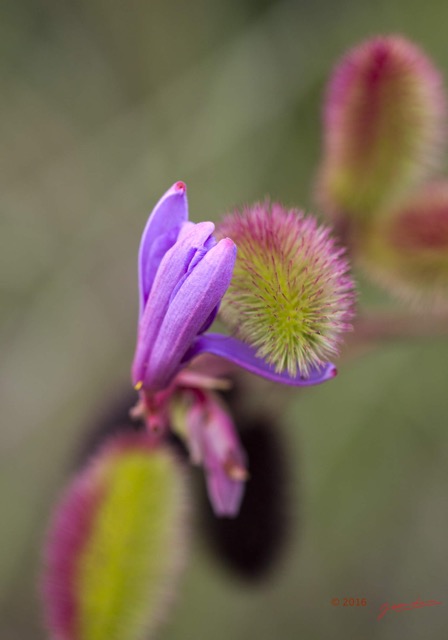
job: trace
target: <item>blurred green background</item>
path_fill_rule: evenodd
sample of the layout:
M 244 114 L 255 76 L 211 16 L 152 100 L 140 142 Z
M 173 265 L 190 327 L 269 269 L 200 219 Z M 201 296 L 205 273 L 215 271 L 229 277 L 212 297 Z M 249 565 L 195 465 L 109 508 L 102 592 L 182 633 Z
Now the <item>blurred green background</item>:
M 116 392 L 127 388 L 137 317 L 136 252 L 148 211 L 163 192 L 178 178 L 187 181 L 192 219 L 214 219 L 234 206 L 267 196 L 311 208 L 313 178 L 320 154 L 320 115 L 322 88 L 336 59 L 348 47 L 375 33 L 401 32 L 422 45 L 448 77 L 447 1 L 373 0 L 270 1 L 266 0 L 129 0 L 41 0 L 5 0 L 0 23 L 1 116 L 0 189 L 1 366 L 0 575 L 2 640 L 44 640 L 37 588 L 41 544 L 51 507 L 67 479 L 83 428 Z M 445 639 L 448 625 L 448 523 L 447 340 L 435 338 L 389 345 L 341 365 L 339 377 L 331 384 L 297 393 L 275 387 L 262 396 L 267 405 L 283 407 L 279 416 L 292 460 L 292 511 L 301 514 L 292 539 L 271 579 L 256 585 L 240 583 L 213 561 L 198 533 L 173 613 L 159 632 L 160 639 L 294 639 L 351 638 L 383 640 Z M 416 598 L 442 600 L 442 606 L 376 617 L 381 603 L 413 602 Z M 367 608 L 331 607 L 330 598 L 367 598 Z M 361 302 L 380 305 L 387 300 L 361 285 Z

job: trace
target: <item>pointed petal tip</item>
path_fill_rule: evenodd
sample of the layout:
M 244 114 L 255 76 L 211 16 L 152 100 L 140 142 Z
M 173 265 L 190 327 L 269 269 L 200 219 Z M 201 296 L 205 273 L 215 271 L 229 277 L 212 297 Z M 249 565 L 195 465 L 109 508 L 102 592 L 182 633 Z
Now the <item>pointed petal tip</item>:
M 227 237 L 218 241 L 217 245 L 212 249 L 214 258 L 214 260 L 219 259 L 220 256 L 224 258 L 227 263 L 231 266 L 233 273 L 233 270 L 237 254 L 237 247 L 233 240 Z
M 178 192 L 184 193 L 187 189 L 186 184 L 182 181 L 178 181 L 173 185 L 172 189 Z
M 245 481 L 235 481 L 224 477 L 227 474 L 222 474 L 223 477 L 211 477 L 208 473 L 206 479 L 208 493 L 212 508 L 216 516 L 222 518 L 234 518 L 238 516 L 244 495 L 245 489 Z
M 225 237 L 218 242 L 218 244 L 221 244 L 226 250 L 234 252 L 236 256 L 237 247 L 235 243 L 231 238 L 227 237 Z
M 187 187 L 185 182 L 181 181 L 176 181 L 165 193 L 163 197 L 164 198 L 177 195 L 180 196 L 186 195 Z

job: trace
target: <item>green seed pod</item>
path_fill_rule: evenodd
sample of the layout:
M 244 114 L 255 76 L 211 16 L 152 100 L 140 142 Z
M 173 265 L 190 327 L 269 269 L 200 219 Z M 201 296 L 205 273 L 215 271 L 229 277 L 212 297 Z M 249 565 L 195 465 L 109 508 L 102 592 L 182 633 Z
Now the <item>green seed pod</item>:
M 218 228 L 218 234 L 232 238 L 237 246 L 237 258 L 231 283 L 221 303 L 221 314 L 224 321 L 239 338 L 257 349 L 257 355 L 275 367 L 277 372 L 287 371 L 293 377 L 299 372 L 306 377 L 314 366 L 318 366 L 337 353 L 342 333 L 351 328 L 350 321 L 353 315 L 354 284 L 348 274 L 349 266 L 343 255 L 344 251 L 336 246 L 328 228 L 318 225 L 316 219 L 297 210 L 286 210 L 279 204 L 263 203 L 227 216 Z
M 152 446 L 144 434 L 126 434 L 115 438 L 103 447 L 94 459 L 74 480 L 58 508 L 49 534 L 44 579 L 44 599 L 49 629 L 57 640 L 141 640 L 148 638 L 148 633 L 161 618 L 168 604 L 184 562 L 187 533 L 185 529 L 185 502 L 184 479 L 178 464 L 168 451 Z

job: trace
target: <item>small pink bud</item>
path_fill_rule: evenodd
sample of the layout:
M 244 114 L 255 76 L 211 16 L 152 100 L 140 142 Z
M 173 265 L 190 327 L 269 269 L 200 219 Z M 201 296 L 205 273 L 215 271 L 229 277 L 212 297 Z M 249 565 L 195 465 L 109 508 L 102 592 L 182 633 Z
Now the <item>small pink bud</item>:
M 445 140 L 445 96 L 440 75 L 434 65 L 418 47 L 403 37 L 394 35 L 373 38 L 352 49 L 336 66 L 327 89 L 324 110 L 324 123 L 323 157 L 318 180 L 318 198 L 326 213 L 351 215 L 361 218 L 369 217 L 414 186 L 439 164 L 443 144 Z
M 234 517 L 238 515 L 245 488 L 245 483 L 248 478 L 248 472 L 246 466 L 246 456 L 233 421 L 216 394 L 210 391 L 186 391 L 180 392 L 177 402 L 177 406 L 183 405 L 182 415 L 182 423 L 177 422 L 177 432 L 184 440 L 189 450 L 191 461 L 195 464 L 200 464 L 204 467 L 209 498 L 216 515 L 222 517 Z

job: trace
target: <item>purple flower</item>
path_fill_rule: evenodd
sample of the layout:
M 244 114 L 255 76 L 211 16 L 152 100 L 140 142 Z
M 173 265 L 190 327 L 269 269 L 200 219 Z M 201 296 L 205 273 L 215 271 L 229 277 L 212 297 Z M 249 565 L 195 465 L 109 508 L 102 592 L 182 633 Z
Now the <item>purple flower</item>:
M 236 257 L 236 246 L 230 238 L 224 238 L 217 242 L 213 236 L 214 226 L 213 222 L 192 223 L 188 221 L 188 207 L 185 183 L 177 182 L 160 199 L 149 218 L 142 237 L 139 254 L 139 281 L 140 309 L 137 345 L 132 370 L 133 382 L 136 388 L 151 392 L 166 388 L 178 373 L 190 360 L 205 352 L 215 354 L 268 379 L 286 384 L 299 386 L 317 384 L 335 376 L 337 369 L 330 363 L 311 367 L 304 377 L 300 371 L 294 376 L 286 371 L 278 372 L 265 360 L 256 355 L 256 349 L 235 338 L 216 334 L 203 334 L 214 320 L 221 300 L 230 285 Z
M 148 390 L 158 390 L 167 387 L 182 365 L 183 357 L 198 335 L 208 328 L 215 316 L 221 299 L 230 283 L 236 256 L 236 246 L 230 239 L 226 238 L 217 243 L 213 236 L 214 224 L 210 222 L 195 224 L 188 222 L 186 188 L 183 182 L 177 182 L 159 201 L 148 221 L 141 242 L 139 257 L 140 315 L 137 346 L 133 366 L 133 381 L 136 387 Z

